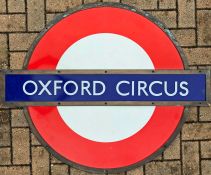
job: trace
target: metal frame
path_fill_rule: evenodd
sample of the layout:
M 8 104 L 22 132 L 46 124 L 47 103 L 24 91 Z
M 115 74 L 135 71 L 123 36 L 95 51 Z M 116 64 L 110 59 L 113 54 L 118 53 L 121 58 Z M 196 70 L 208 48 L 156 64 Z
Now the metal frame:
M 41 70 L 43 71 L 35 70 L 37 71 L 20 70 L 16 70 L 4 71 L 0 72 L 0 82 L 2 81 L 1 85 L 4 86 L 1 88 L 3 91 L 0 96 L 0 103 L 2 106 L 15 107 L 39 106 L 57 106 L 55 105 L 62 106 L 155 106 L 153 105 L 160 106 L 172 106 L 176 105 L 193 106 L 210 106 L 210 101 L 211 97 L 210 90 L 211 81 L 210 76 L 210 70 L 123 70 L 119 69 L 121 70 L 63 70 L 47 71 Z M 22 101 L 8 102 L 4 101 L 5 94 L 5 84 L 4 80 L 6 74 L 42 74 L 54 74 L 58 75 L 67 74 L 93 74 L 97 75 L 108 74 L 144 74 L 205 74 L 206 76 L 206 101 L 81 101 L 61 102 L 63 101 L 51 102 L 52 101 L 46 102 L 38 102 L 40 101 L 32 102 L 26 102 L 28 101 L 20 102 Z
M 99 3 L 87 4 L 76 7 L 57 17 L 52 21 L 50 22 L 46 28 L 44 28 L 34 41 L 31 46 L 26 56 L 24 64 L 23 69 L 26 69 L 32 53 L 34 49 L 39 41 L 51 27 L 59 21 L 68 16 L 78 11 L 91 8 L 108 7 L 120 8 L 128 10 L 138 14 L 145 17 L 157 25 L 171 40 L 175 46 L 175 47 L 178 51 L 183 61 L 183 62 L 185 69 L 188 69 L 188 65 L 187 60 L 181 48 L 173 35 L 167 27 L 161 22 L 148 13 L 145 12 L 134 7 L 118 3 L 113 3 L 110 2 L 106 3 Z M 186 116 L 188 112 L 188 108 L 186 107 L 183 113 L 183 117 L 181 117 L 180 121 L 177 127 L 174 132 L 168 140 L 155 152 L 151 155 L 146 158 L 147 159 L 141 160 L 141 161 L 129 166 L 117 168 L 115 169 L 98 169 L 81 165 L 66 159 L 61 155 L 57 153 L 54 149 L 50 147 L 47 143 L 40 135 L 33 123 L 30 117 L 29 111 L 28 110 L 25 106 L 24 111 L 25 115 L 31 129 L 42 145 L 52 154 L 58 159 L 67 164 L 74 167 L 88 172 L 99 173 L 115 173 L 127 171 L 140 166 L 152 160 L 164 151 L 171 143 L 176 137 L 180 131 L 185 120 Z M 210 85 L 209 88 L 210 90 Z
M 10 106 L 11 105 L 7 105 L 5 102 L 5 77 L 3 72 L 5 71 L 0 71 L 0 108 L 9 108 Z

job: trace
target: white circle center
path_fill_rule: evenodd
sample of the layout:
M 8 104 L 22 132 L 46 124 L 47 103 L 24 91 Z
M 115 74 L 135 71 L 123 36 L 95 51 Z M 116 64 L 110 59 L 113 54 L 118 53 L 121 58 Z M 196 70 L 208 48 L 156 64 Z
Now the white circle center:
M 58 110 L 63 120 L 74 132 L 87 139 L 99 142 L 113 142 L 125 139 L 133 135 L 145 126 L 150 119 L 155 109 L 155 106 L 57 106 Z M 154 66 L 148 54 L 136 43 L 128 38 L 116 34 L 106 33 L 97 34 L 91 35 L 81 39 L 69 47 L 64 53 L 59 61 L 56 69 L 154 69 Z

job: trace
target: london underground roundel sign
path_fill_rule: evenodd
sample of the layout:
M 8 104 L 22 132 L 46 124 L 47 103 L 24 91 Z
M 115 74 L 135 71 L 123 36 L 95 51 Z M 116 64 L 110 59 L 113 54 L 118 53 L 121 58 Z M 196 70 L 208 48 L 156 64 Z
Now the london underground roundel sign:
M 25 71 L 40 72 L 32 75 L 16 75 L 16 79 L 7 75 L 6 80 L 6 100 L 24 102 L 36 101 L 44 102 L 49 101 L 48 105 L 33 105 L 25 107 L 27 118 L 33 131 L 44 146 L 55 156 L 62 161 L 73 166 L 89 171 L 104 172 L 111 172 L 124 171 L 138 166 L 153 159 L 157 155 L 162 152 L 176 135 L 184 120 L 184 101 L 203 101 L 204 90 L 200 94 L 191 96 L 191 93 L 196 94 L 194 88 L 188 87 L 197 83 L 199 88 L 204 88 L 200 83 L 204 77 L 200 74 L 186 74 L 184 70 L 187 66 L 180 48 L 170 32 L 164 25 L 150 15 L 125 5 L 109 3 L 99 3 L 79 7 L 64 14 L 52 21 L 49 25 L 38 37 L 30 49 L 25 62 Z M 24 81 L 22 88 L 23 92 L 11 96 L 13 89 L 9 86 L 10 80 L 18 83 L 15 91 L 19 91 L 19 84 Z M 169 71 L 177 70 L 174 74 L 158 73 L 163 70 Z M 177 101 L 177 105 L 169 105 L 173 101 Z M 135 102 L 143 100 L 142 106 Z M 197 82 L 192 78 L 187 76 L 195 76 Z M 178 80 L 172 85 L 173 78 Z M 157 101 L 163 101 L 157 106 Z M 142 81 L 137 80 L 142 76 Z M 52 76 L 52 70 L 56 74 Z M 45 71 L 45 76 L 41 73 Z M 55 101 L 59 102 L 52 105 Z
M 26 68 L 30 70 L 81 69 L 159 69 L 184 69 L 184 62 L 180 53 L 171 39 L 156 21 L 145 14 L 129 7 L 121 5 L 108 5 L 94 6 L 85 6 L 75 11 L 72 11 L 53 21 L 52 26 L 42 35 L 31 53 L 28 57 Z M 63 160 L 71 164 L 77 164 L 84 167 L 102 170 L 109 170 L 129 167 L 143 162 L 148 159 L 162 148 L 171 137 L 179 125 L 182 119 L 184 108 L 183 106 L 105 106 L 62 106 L 44 107 L 41 106 L 37 107 L 28 107 L 28 116 L 36 131 L 40 136 L 45 144 Z

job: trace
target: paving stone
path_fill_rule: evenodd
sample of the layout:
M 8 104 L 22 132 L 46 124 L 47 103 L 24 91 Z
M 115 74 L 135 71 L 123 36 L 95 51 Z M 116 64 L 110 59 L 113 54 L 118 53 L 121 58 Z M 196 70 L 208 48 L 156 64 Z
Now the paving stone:
M 10 148 L 0 148 L 0 165 L 7 165 L 11 164 L 11 153 L 10 150 L 11 152 Z
M 192 123 L 188 124 L 184 124 L 183 126 L 182 133 L 182 139 L 185 140 L 196 140 L 211 139 L 211 124 L 209 123 Z
M 211 160 L 202 160 L 201 164 L 202 166 L 201 170 L 202 168 L 202 175 L 210 175 L 211 173 Z
M 178 5 L 179 13 L 178 15 L 179 27 L 195 27 L 195 4 L 194 0 L 178 0 Z
M 143 171 L 143 167 L 138 167 L 140 168 L 137 168 L 133 170 L 127 172 L 127 175 L 144 175 Z
M 38 34 L 30 33 L 16 33 L 18 34 L 14 33 L 16 34 L 10 34 L 9 37 L 10 46 L 10 50 L 18 51 L 19 50 L 26 50 L 26 52 L 34 40 L 37 35 Z
M 0 0 L 0 13 L 5 13 L 6 11 L 6 0 Z
M 188 61 L 190 65 L 196 65 L 207 64 L 211 64 L 211 48 L 186 48 L 184 49 L 183 49 L 187 57 Z
M 12 139 L 13 147 L 13 163 L 16 164 L 29 164 L 30 162 L 30 157 L 29 138 L 29 129 L 25 128 L 16 128 L 12 129 L 12 131 L 13 141 Z
M 174 11 L 149 11 L 151 14 L 157 18 L 169 28 L 176 28 L 176 12 Z
M 82 4 L 82 0 L 47 0 L 46 3 L 46 7 L 48 12 L 63 12 L 69 9 L 70 8 L 77 6 Z
M 121 172 L 123 173 L 108 173 L 108 175 L 125 175 L 125 172 Z M 89 175 L 88 173 L 87 175 Z M 98 175 L 97 173 L 96 175 Z M 91 174 L 90 173 L 90 175 L 91 175 Z
M 94 173 L 90 173 L 83 171 L 73 168 L 71 168 L 71 175 L 100 175 L 100 174 Z M 101 174 L 103 175 L 104 175 L 106 174 Z M 111 174 L 114 175 L 116 174 Z M 121 175 L 123 174 L 118 174 Z
M 179 161 L 166 161 L 164 162 L 151 162 L 147 164 L 146 163 L 145 169 L 146 173 L 144 174 L 149 175 L 181 175 L 181 173 L 180 166 L 181 166 Z
M 118 2 L 119 4 L 120 0 L 103 0 L 103 2 Z
M 198 11 L 197 14 L 197 23 L 198 31 L 197 29 L 198 37 L 198 44 L 201 45 L 211 45 L 211 10 L 204 10 L 202 11 Z
M 27 127 L 28 125 L 28 124 L 25 117 L 23 110 L 17 109 L 13 109 L 12 111 L 11 109 L 12 123 L 12 127 Z
M 0 113 L 0 146 L 10 146 L 10 123 L 9 110 L 1 110 Z
M 85 5 L 87 3 L 88 3 L 101 2 L 101 0 L 84 0 Z
M 61 175 L 62 172 L 62 175 L 69 175 L 68 171 L 69 167 L 68 166 L 63 164 L 61 165 L 53 165 L 52 163 L 51 168 L 51 175 Z
M 27 5 L 28 11 L 27 9 L 28 15 L 27 14 L 28 18 L 28 30 L 31 31 L 40 31 L 44 28 L 45 24 L 44 7 L 44 1 L 42 0 L 29 0 L 27 1 Z
M 159 0 L 159 8 L 162 9 L 175 9 L 176 7 L 176 0 Z
M 211 141 L 201 141 L 201 157 L 204 158 L 211 158 Z
M 10 14 L 6 15 L 2 14 L 0 16 L 0 32 L 8 32 L 21 31 L 25 31 L 26 28 L 25 23 L 25 15 L 23 14 L 16 14 L 8 15 Z
M 8 58 L 7 60 L 8 56 L 8 51 L 7 46 L 8 48 L 7 43 L 7 36 L 4 34 L 0 34 L 0 69 L 7 69 L 8 65 Z
M 58 15 L 60 14 L 56 14 L 50 13 L 52 14 L 47 14 L 46 17 L 47 24 L 53 20 L 57 15 Z
M 49 154 L 45 148 L 41 147 L 32 147 L 32 171 L 33 175 L 46 175 L 50 173 L 48 173 L 49 171 Z
M 142 1 L 138 0 L 122 0 L 122 3 L 126 4 L 142 9 L 157 9 L 157 0 L 140 0 Z
M 202 121 L 211 121 L 211 107 L 200 107 L 199 120 Z
M 51 14 L 47 14 L 46 17 L 47 24 L 57 17 L 58 16 L 59 16 L 63 13 L 49 13 Z
M 0 146 L 9 146 L 10 144 L 10 134 L 9 127 L 7 128 L 3 128 L 3 130 L 1 126 L 0 128 L 0 140 L 1 138 Z
M 25 12 L 25 0 L 8 0 L 8 10 L 11 14 L 11 12 L 14 13 L 15 12 L 16 13 L 21 12 Z
M 198 175 L 199 173 L 199 153 L 198 142 L 183 142 L 182 145 L 182 151 L 183 157 L 182 155 L 183 165 L 183 174 L 186 175 Z
M 198 120 L 197 115 L 197 107 L 189 107 L 186 120 L 188 122 L 193 122 Z
M 195 34 L 195 30 L 193 29 L 184 29 L 180 30 L 171 30 L 176 38 L 180 45 L 181 46 L 195 46 L 196 44 Z
M 56 158 L 52 155 L 51 156 L 51 163 L 63 163 L 61 161 Z
M 180 136 L 179 134 L 176 138 L 171 144 L 164 152 L 164 159 L 180 159 Z
M 10 55 L 10 69 L 22 69 L 23 67 L 24 62 L 26 54 L 26 52 L 11 52 Z
M 196 0 L 197 4 L 197 8 L 211 8 L 211 1 L 209 0 Z
M 11 167 L 5 166 L 7 167 L 2 166 L 1 168 L 0 166 L 0 174 L 3 175 L 29 175 L 30 173 L 30 167 L 28 166 L 9 166 Z
M 34 147 L 35 146 L 41 145 L 39 141 L 37 139 L 33 133 L 31 133 L 31 143 Z
M 155 160 L 162 160 L 163 159 L 163 155 L 161 154 L 160 154 L 153 159 Z

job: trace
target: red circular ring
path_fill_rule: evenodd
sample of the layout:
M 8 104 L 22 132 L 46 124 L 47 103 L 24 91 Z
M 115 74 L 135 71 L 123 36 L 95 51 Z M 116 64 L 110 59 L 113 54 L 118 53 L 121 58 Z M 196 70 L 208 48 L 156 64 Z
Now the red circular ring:
M 56 69 L 57 64 L 62 55 L 66 50 L 70 46 L 80 39 L 92 34 L 101 33 L 115 33 L 130 38 L 142 47 L 150 57 L 156 69 L 184 69 L 184 65 L 179 53 L 170 38 L 155 24 L 146 18 L 134 12 L 125 9 L 113 7 L 100 7 L 96 8 L 91 8 L 77 12 L 64 18 L 47 31 L 37 44 L 29 60 L 27 69 L 32 70 L 52 70 Z M 164 107 L 156 107 L 152 117 L 145 127 L 133 136 L 121 141 L 109 143 L 102 143 L 91 141 L 80 136 L 70 129 L 64 122 L 57 111 L 57 107 L 28 107 L 29 114 L 36 129 L 47 144 L 57 153 L 68 160 L 84 166 L 103 169 L 120 168 L 134 164 L 147 158 L 159 149 L 169 139 L 176 129 L 182 117 L 184 106 Z

